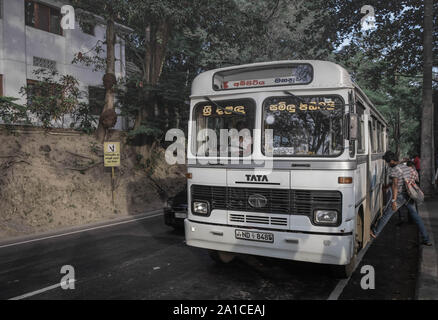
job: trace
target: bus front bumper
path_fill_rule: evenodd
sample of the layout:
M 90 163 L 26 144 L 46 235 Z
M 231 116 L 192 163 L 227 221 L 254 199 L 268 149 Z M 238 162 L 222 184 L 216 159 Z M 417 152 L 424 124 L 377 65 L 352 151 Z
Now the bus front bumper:
M 217 225 L 196 222 L 185 219 L 185 233 L 187 245 L 202 248 L 221 251 L 263 256 L 283 259 L 317 263 L 337 265 L 345 265 L 350 262 L 352 251 L 352 234 L 338 235 L 316 234 L 282 231 L 264 230 L 255 228 L 245 229 L 240 227 Z M 274 239 L 273 243 L 236 239 L 236 230 L 269 233 L 273 235 Z

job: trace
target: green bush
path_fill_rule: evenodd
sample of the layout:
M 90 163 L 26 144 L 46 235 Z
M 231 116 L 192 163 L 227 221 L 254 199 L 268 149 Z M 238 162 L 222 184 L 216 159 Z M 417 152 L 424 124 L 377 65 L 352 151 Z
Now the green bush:
M 4 97 L 0 96 L 0 119 L 6 124 L 11 124 L 21 122 L 29 123 L 29 119 L 27 113 L 27 107 L 14 103 L 19 99 L 10 97 Z
M 91 114 L 90 105 L 85 103 L 80 103 L 77 108 L 73 112 L 73 121 L 70 126 L 75 129 L 89 134 L 93 133 L 96 127 L 98 120 L 96 117 Z
M 163 131 L 159 128 L 153 125 L 149 124 L 144 124 L 135 129 L 130 131 L 127 136 L 128 142 L 129 143 L 133 145 L 147 145 L 145 144 L 151 145 L 154 141 L 159 140 L 162 135 L 163 135 Z
M 52 121 L 62 120 L 64 115 L 72 113 L 79 104 L 80 93 L 78 81 L 73 77 L 69 75 L 61 75 L 55 70 L 39 69 L 34 71 L 37 81 L 21 88 L 20 93 L 27 98 L 27 109 L 31 114 L 35 115 L 45 128 L 52 127 Z

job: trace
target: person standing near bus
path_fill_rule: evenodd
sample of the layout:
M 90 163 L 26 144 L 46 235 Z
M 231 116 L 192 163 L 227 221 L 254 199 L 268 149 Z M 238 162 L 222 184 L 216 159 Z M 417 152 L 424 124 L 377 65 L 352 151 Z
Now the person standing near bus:
M 410 178 L 412 168 L 409 167 L 404 164 L 399 162 L 398 157 L 393 152 L 389 151 L 382 157 L 390 167 L 388 174 L 390 178 L 392 178 L 392 204 L 387 208 L 382 217 L 372 229 L 371 235 L 374 239 L 378 236 L 392 216 L 396 212 L 403 206 L 406 206 L 410 215 L 419 228 L 423 240 L 422 245 L 431 246 L 431 243 L 423 222 L 416 209 L 414 201 L 410 199 L 407 193 L 404 180 Z

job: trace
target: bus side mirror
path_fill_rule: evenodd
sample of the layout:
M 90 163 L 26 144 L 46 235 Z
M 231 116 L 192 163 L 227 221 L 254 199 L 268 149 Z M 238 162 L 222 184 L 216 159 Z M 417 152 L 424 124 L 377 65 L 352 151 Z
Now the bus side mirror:
M 351 113 L 350 116 L 349 127 L 350 125 L 350 133 L 349 131 L 350 140 L 355 141 L 357 140 L 358 136 L 358 115 L 353 113 Z

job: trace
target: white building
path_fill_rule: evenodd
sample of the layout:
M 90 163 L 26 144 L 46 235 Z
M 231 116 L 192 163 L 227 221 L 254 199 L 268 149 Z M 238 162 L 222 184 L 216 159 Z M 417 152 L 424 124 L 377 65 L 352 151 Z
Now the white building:
M 0 95 L 20 98 L 20 103 L 25 103 L 27 99 L 19 94 L 20 88 L 33 80 L 38 80 L 32 71 L 44 67 L 55 67 L 60 74 L 68 74 L 73 76 L 80 82 L 80 89 L 89 94 L 90 102 L 98 102 L 98 105 L 103 106 L 103 96 L 104 91 L 102 83 L 103 71 L 94 72 L 92 66 L 88 67 L 78 64 L 72 64 L 75 55 L 79 52 L 89 52 L 99 40 L 104 41 L 105 37 L 105 25 L 92 26 L 86 31 L 82 30 L 77 19 L 75 30 L 62 30 L 60 26 L 61 15 L 60 10 L 61 6 L 68 4 L 68 0 L 61 1 L 55 0 L 0 0 Z M 116 47 L 116 75 L 117 79 L 125 77 L 125 48 L 122 41 L 118 39 Z M 122 120 L 120 116 L 115 129 L 122 129 Z

